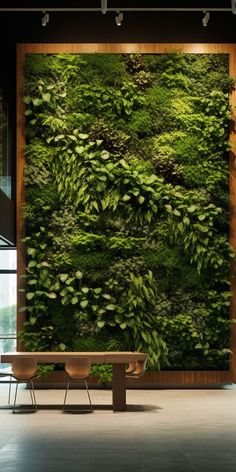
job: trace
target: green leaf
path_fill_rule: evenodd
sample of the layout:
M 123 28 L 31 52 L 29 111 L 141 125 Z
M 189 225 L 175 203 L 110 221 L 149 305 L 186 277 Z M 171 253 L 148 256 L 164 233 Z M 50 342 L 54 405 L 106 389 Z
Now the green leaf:
M 94 293 L 96 294 L 100 294 L 102 290 L 102 288 L 98 287 L 94 289 Z
M 48 298 L 53 299 L 57 298 L 57 296 L 55 292 L 51 292 L 46 294 Z
M 99 208 L 97 202 L 95 201 L 93 201 L 93 206 L 99 213 Z
M 77 271 L 76 274 L 75 274 L 78 279 L 82 279 L 83 275 L 84 274 L 80 271 Z
M 201 215 L 198 215 L 198 219 L 201 221 L 203 221 L 206 217 L 207 216 L 203 214 L 199 214 Z
M 26 294 L 26 298 L 29 300 L 31 300 L 35 295 L 35 293 L 33 292 L 29 292 Z
M 43 261 L 41 264 L 41 266 L 46 267 L 50 267 L 50 266 L 47 261 Z
M 173 213 L 175 216 L 181 216 L 181 214 L 179 210 L 175 209 L 174 208 Z
M 31 100 L 31 97 L 29 96 L 25 96 L 24 99 L 24 103 L 26 104 L 30 104 Z
M 50 102 L 51 96 L 51 94 L 49 93 L 44 93 L 43 92 L 42 97 L 45 102 Z
M 38 98 L 34 98 L 32 101 L 34 106 L 38 106 L 42 104 L 42 100 Z
M 72 140 L 73 141 L 77 141 L 76 137 L 73 135 L 68 135 L 68 138 Z
M 98 322 L 97 320 L 97 325 L 99 328 L 103 328 L 105 324 L 105 321 L 99 320 Z
M 106 175 L 98 175 L 98 179 L 103 182 L 106 182 L 107 180 L 107 179 Z
M 67 346 L 63 343 L 60 343 L 59 346 L 62 351 L 65 351 L 66 347 Z
M 57 135 L 55 138 L 55 142 L 56 142 L 64 138 L 66 136 L 63 134 L 59 134 L 61 135 Z
M 68 278 L 69 274 L 63 273 L 64 274 L 60 274 L 59 277 L 62 282 L 63 282 Z
M 131 196 L 127 194 L 125 194 L 122 198 L 123 201 L 125 202 L 130 200 L 131 198 Z
M 187 211 L 188 209 L 188 213 L 189 211 L 191 213 L 195 211 L 197 207 L 195 206 L 197 205 L 190 205 L 192 206 L 188 207 Z
M 80 306 L 83 308 L 86 308 L 87 307 L 89 302 L 87 301 L 89 300 L 83 300 L 80 302 Z
M 110 153 L 108 151 L 104 150 L 101 152 L 101 158 L 104 160 L 106 160 L 110 158 Z
M 73 297 L 71 301 L 71 304 L 74 305 L 78 303 L 78 297 Z
M 28 267 L 31 268 L 31 267 L 35 267 L 37 265 L 37 261 L 29 261 Z
M 169 214 L 170 213 L 172 212 L 172 206 L 168 204 L 169 205 L 165 205 L 165 208 Z
M 82 287 L 81 290 L 81 292 L 87 294 L 89 292 L 89 288 L 87 287 Z
M 109 300 L 112 298 L 110 294 L 105 293 L 101 295 L 103 296 L 102 297 Z
M 34 285 L 39 281 L 36 279 L 31 279 L 27 281 L 27 284 L 30 285 Z
M 85 148 L 86 147 L 80 146 L 76 146 L 75 148 L 75 152 L 78 154 L 82 154 L 84 152 Z
M 141 205 L 145 200 L 145 197 L 141 196 L 138 197 L 138 201 Z
M 36 253 L 36 249 L 34 248 L 28 248 L 27 250 L 27 254 L 32 255 L 34 255 Z
M 106 306 L 106 309 L 112 311 L 116 309 L 116 306 L 114 304 L 110 304 Z
M 127 326 L 127 322 L 122 322 L 124 323 L 120 324 L 120 327 L 123 331 Z

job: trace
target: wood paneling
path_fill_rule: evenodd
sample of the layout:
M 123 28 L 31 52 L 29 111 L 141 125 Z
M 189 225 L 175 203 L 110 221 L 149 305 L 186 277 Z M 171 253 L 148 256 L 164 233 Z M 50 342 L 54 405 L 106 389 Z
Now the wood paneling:
M 230 372 L 226 371 L 164 371 L 160 372 L 146 372 L 143 377 L 136 379 L 126 379 L 126 384 L 127 388 L 135 388 L 133 387 L 141 388 L 147 386 L 154 388 L 173 387 L 179 386 L 188 387 L 193 387 L 197 385 L 202 386 L 211 386 L 230 383 Z M 60 386 L 66 383 L 67 379 L 64 371 L 54 371 L 37 379 L 36 384 L 43 387 L 44 386 L 55 385 Z M 89 377 L 89 383 L 94 385 L 98 384 L 98 379 L 95 377 Z
M 166 53 L 175 51 L 179 51 L 189 53 L 222 53 L 229 54 L 229 74 L 236 79 L 236 44 L 196 44 L 192 43 L 186 44 L 177 43 L 173 44 L 164 43 L 160 44 L 156 43 L 131 43 L 127 44 L 121 43 L 108 43 L 104 44 L 94 43 L 69 43 L 63 44 L 55 43 L 43 44 L 21 44 L 17 46 L 17 236 L 18 258 L 18 287 L 22 289 L 24 280 L 21 276 L 25 271 L 25 265 L 24 246 L 22 242 L 24 235 L 24 221 L 22 209 L 24 202 L 24 188 L 23 184 L 24 162 L 24 145 L 25 141 L 24 132 L 24 106 L 23 102 L 24 76 L 24 69 L 25 57 L 27 53 L 92 53 L 96 52 L 105 53 L 129 53 L 133 52 L 146 53 Z M 230 158 L 230 186 L 229 190 L 230 196 L 231 213 L 230 228 L 230 241 L 236 252 L 236 166 L 235 162 L 236 144 L 235 124 L 236 90 L 231 96 L 233 115 L 231 131 L 232 150 Z M 236 325 L 232 324 L 231 335 L 232 357 L 230 371 L 230 377 L 232 381 L 236 382 Z M 236 319 L 236 278 L 232 276 L 232 287 L 233 293 L 231 307 L 231 317 Z M 24 314 L 18 312 L 18 330 L 21 329 L 24 321 Z M 18 308 L 24 304 L 24 298 L 21 292 L 18 291 Z M 18 349 L 24 349 L 18 342 Z M 232 273 L 235 271 L 233 266 Z

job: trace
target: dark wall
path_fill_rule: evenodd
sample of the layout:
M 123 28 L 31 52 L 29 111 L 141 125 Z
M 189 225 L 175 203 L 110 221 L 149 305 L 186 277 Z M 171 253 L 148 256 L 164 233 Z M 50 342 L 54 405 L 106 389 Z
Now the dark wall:
M 231 13 L 222 13 L 211 12 L 207 28 L 202 26 L 202 12 L 125 12 L 122 27 L 117 27 L 115 23 L 115 12 L 109 12 L 104 16 L 100 12 L 68 13 L 70 12 L 58 13 L 54 12 L 50 13 L 50 21 L 46 27 L 41 27 L 41 12 L 19 13 L 8 13 L 0 12 L 1 27 L 0 31 L 1 65 L 0 82 L 10 86 L 14 85 L 15 45 L 19 43 L 57 42 L 55 43 L 86 42 L 102 43 L 111 42 L 136 43 L 161 42 L 174 43 L 185 42 L 196 43 L 200 42 L 207 43 L 236 43 L 236 16 Z M 216 0 L 212 3 L 208 1 L 210 6 L 217 6 Z M 229 8 L 230 3 L 225 0 L 224 5 Z
M 98 12 L 73 13 L 69 12 L 59 13 L 50 13 L 50 23 L 45 27 L 41 27 L 41 12 L 33 13 L 0 13 L 1 22 L 8 30 L 8 37 L 6 42 L 6 28 L 4 34 L 4 47 L 20 42 L 136 42 L 192 42 L 225 42 L 235 42 L 236 36 L 236 16 L 231 13 L 222 13 L 211 12 L 207 28 L 202 26 L 202 12 L 150 12 L 125 12 L 122 27 L 117 27 L 115 23 L 115 13 L 109 11 L 105 16 Z
M 221 13 L 211 12 L 207 28 L 202 26 L 202 12 L 150 12 L 125 12 L 122 27 L 117 27 L 115 23 L 115 13 L 109 12 L 103 16 L 101 12 L 69 13 L 50 13 L 50 21 L 46 27 L 41 27 L 41 12 L 19 13 L 8 13 L 0 12 L 0 20 L 2 27 L 0 31 L 1 67 L 0 84 L 5 87 L 7 92 L 10 96 L 14 95 L 15 73 L 15 48 L 17 43 L 37 43 L 46 42 L 67 43 L 74 42 L 115 43 L 119 42 L 128 43 L 152 43 L 159 42 L 176 43 L 185 42 L 196 43 L 200 42 L 207 43 L 236 43 L 236 16 L 231 13 Z M 230 2 L 224 2 L 225 6 L 230 7 Z M 214 6 L 218 6 L 215 0 Z
M 0 235 L 10 243 L 14 245 L 15 243 L 15 220 L 14 216 L 15 212 L 15 206 L 13 201 L 11 200 L 0 190 L 0 210 L 1 208 L 0 217 Z

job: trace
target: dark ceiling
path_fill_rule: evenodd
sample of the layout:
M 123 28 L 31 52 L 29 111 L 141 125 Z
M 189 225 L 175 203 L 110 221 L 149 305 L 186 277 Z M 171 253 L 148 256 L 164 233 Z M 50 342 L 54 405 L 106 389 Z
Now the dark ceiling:
M 151 0 L 107 0 L 107 9 L 119 7 L 119 9 L 126 8 L 198 8 L 231 8 L 231 0 L 157 0 L 159 1 Z M 0 0 L 0 8 L 31 8 L 31 9 L 44 7 L 48 9 L 53 8 L 101 8 L 101 0 L 26 0 L 22 1 L 16 0 Z

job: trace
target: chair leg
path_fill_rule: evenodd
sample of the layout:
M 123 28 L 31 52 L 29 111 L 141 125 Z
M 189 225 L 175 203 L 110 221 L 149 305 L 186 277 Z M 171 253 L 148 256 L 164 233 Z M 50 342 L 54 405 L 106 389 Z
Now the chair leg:
M 31 391 L 32 404 L 34 405 L 35 409 L 36 410 L 37 410 L 37 406 L 35 394 L 34 385 L 32 379 L 31 382 L 31 387 L 30 391 Z
M 86 380 L 84 380 L 87 392 L 87 394 L 88 396 L 91 409 L 92 411 L 93 409 L 93 408 L 89 392 L 88 385 Z
M 30 383 L 29 388 L 31 400 L 33 407 L 34 405 L 34 401 L 32 393 L 32 389 L 31 380 Z
M 15 413 L 15 409 L 17 396 L 18 388 L 18 382 L 17 380 L 15 394 L 14 400 L 13 411 L 11 412 Z
M 66 401 L 67 395 L 69 388 L 70 384 L 70 380 L 68 380 L 67 385 L 67 386 L 65 394 L 63 406 L 63 410 L 64 410 Z
M 10 404 L 11 392 L 12 377 L 10 376 L 9 390 L 8 393 L 8 404 Z

